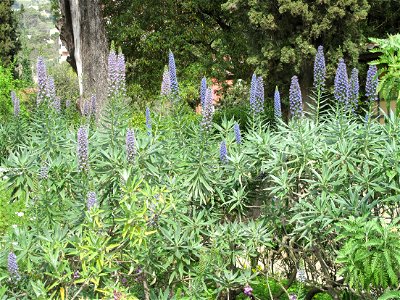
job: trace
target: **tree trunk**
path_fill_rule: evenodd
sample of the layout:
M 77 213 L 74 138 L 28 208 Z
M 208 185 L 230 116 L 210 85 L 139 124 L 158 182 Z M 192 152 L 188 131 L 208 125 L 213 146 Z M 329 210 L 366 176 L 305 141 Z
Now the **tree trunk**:
M 61 14 L 61 18 L 57 25 L 60 32 L 60 38 L 65 43 L 69 53 L 69 57 L 67 60 L 74 69 L 78 75 L 81 100 L 89 98 L 92 94 L 96 95 L 97 104 L 100 109 L 104 105 L 107 98 L 107 72 L 108 46 L 100 2 L 100 0 L 59 0 Z

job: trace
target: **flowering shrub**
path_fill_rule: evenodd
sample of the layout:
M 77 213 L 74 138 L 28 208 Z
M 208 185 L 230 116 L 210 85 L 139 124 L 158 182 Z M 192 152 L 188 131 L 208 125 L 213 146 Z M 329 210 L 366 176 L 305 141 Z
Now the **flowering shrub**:
M 2 158 L 1 180 L 9 193 L 10 202 L 18 201 L 25 204 L 24 211 L 30 222 L 6 227 L 0 241 L 0 291 L 9 298 L 36 299 L 64 298 L 145 299 L 233 299 L 241 297 L 256 299 L 258 282 L 283 282 L 277 289 L 268 288 L 267 297 L 279 298 L 284 295 L 293 299 L 312 298 L 315 293 L 326 292 L 335 299 L 344 294 L 373 299 L 398 286 L 398 247 L 381 242 L 368 245 L 355 218 L 362 218 L 375 226 L 373 234 L 379 240 L 383 232 L 392 245 L 399 226 L 393 220 L 398 208 L 398 191 L 400 187 L 400 170 L 396 163 L 400 158 L 398 129 L 400 121 L 393 116 L 383 126 L 371 119 L 366 122 L 354 114 L 335 109 L 319 117 L 318 121 L 305 115 L 298 77 L 294 75 L 289 91 L 292 117 L 286 125 L 281 119 L 280 95 L 277 91 L 274 97 L 277 121 L 272 127 L 256 116 L 263 98 L 261 79 L 255 79 L 250 93 L 252 98 L 247 130 L 242 130 L 237 120 L 224 117 L 218 125 L 213 122 L 214 109 L 210 90 L 201 85 L 199 96 L 204 94 L 203 116 L 198 117 L 179 106 L 179 90 L 171 80 L 171 93 L 175 93 L 174 109 L 158 112 L 149 108 L 142 112 L 141 124 L 131 122 L 132 113 L 124 96 L 123 85 L 110 85 L 112 94 L 97 123 L 82 115 L 79 125 L 71 121 L 65 111 L 55 112 L 46 95 L 29 120 L 15 116 L 10 124 L 30 124 L 19 129 L 23 136 Z M 361 261 L 368 256 L 368 262 L 379 256 L 379 280 L 375 279 Z M 170 53 L 169 75 L 173 78 L 175 65 Z M 384 222 L 393 222 L 388 228 L 378 225 Z M 5 124 L 0 131 L 10 133 Z M 381 255 L 389 250 L 393 250 L 389 256 Z

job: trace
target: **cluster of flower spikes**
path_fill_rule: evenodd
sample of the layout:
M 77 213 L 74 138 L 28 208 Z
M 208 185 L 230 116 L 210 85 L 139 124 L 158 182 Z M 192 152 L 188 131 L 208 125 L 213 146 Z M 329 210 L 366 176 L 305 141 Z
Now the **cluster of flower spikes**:
M 276 86 L 274 94 L 274 114 L 275 118 L 282 118 L 281 104 L 280 95 L 279 91 L 277 86 Z
M 222 141 L 220 145 L 220 161 L 223 163 L 227 163 L 228 161 L 228 156 L 226 142 L 224 141 Z
M 111 48 L 108 58 L 108 97 L 116 97 L 120 95 L 124 96 L 126 92 L 125 79 L 126 68 L 124 55 L 122 53 L 116 54 L 115 50 Z
M 171 94 L 171 87 L 170 74 L 167 66 L 165 66 L 162 78 L 161 91 L 161 95 L 163 96 L 167 96 Z
M 290 112 L 292 117 L 296 117 L 298 118 L 303 117 L 303 107 L 301 91 L 299 83 L 298 78 L 297 76 L 293 76 L 291 79 L 291 83 L 289 93 L 289 98 Z
M 170 84 L 171 92 L 178 96 L 179 92 L 179 89 L 177 77 L 176 72 L 176 68 L 174 56 L 172 52 L 173 51 L 169 51 L 168 70 L 169 70 Z
M 263 81 L 262 77 L 257 77 L 255 73 L 253 73 L 251 82 L 250 93 L 250 107 L 253 114 L 254 115 L 261 114 L 264 110 L 264 88 Z
M 8 270 L 10 277 L 11 280 L 16 280 L 16 281 L 20 280 L 21 277 L 20 276 L 18 267 L 17 258 L 14 252 L 10 252 L 8 256 L 8 265 L 7 263 Z
M 369 102 L 377 101 L 378 100 L 377 91 L 379 80 L 377 74 L 377 69 L 376 65 L 370 65 L 367 72 L 366 85 L 366 95 Z
M 133 129 L 128 128 L 126 134 L 126 149 L 127 161 L 130 163 L 134 163 L 134 162 L 136 155 L 136 143 L 135 134 Z
M 47 168 L 49 167 L 45 164 L 41 166 L 39 172 L 39 179 L 44 180 L 42 179 L 47 179 L 48 177 L 49 168 Z
M 78 166 L 80 171 L 87 171 L 89 170 L 89 166 L 88 145 L 88 131 L 87 127 L 83 126 L 82 126 L 78 129 L 77 136 L 77 152 Z
M 314 66 L 314 80 L 313 84 L 315 89 L 318 91 L 323 91 L 325 87 L 326 73 L 325 56 L 324 58 L 323 46 L 319 46 L 315 57 Z
M 351 107 L 352 107 L 353 111 L 357 109 L 358 105 L 359 95 L 359 77 L 358 79 L 359 72 L 357 68 L 353 68 L 351 74 L 349 84 L 349 100 L 348 102 Z
M 89 193 L 88 191 L 87 200 L 87 208 L 89 211 L 97 204 L 97 200 L 96 193 L 94 191 L 90 191 Z
M 202 120 L 201 124 L 204 129 L 207 130 L 211 128 L 212 124 L 212 120 L 214 112 L 213 95 L 211 88 L 207 88 L 206 90 L 204 102 L 204 106 L 202 108 Z
M 242 139 L 241 134 L 240 128 L 238 123 L 236 122 L 235 121 L 234 128 L 233 126 L 235 136 L 235 140 L 237 144 L 241 144 Z
M 11 91 L 11 100 L 12 100 L 14 116 L 17 117 L 19 116 L 20 110 L 20 102 L 17 96 L 16 95 L 15 91 Z
M 340 58 L 339 60 L 334 82 L 334 97 L 337 102 L 347 109 L 349 106 L 349 81 L 347 72 L 347 68 L 343 58 Z

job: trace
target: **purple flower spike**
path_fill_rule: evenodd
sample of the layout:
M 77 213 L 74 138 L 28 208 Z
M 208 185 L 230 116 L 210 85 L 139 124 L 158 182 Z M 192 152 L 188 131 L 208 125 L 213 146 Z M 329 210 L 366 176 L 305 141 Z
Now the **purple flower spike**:
M 368 71 L 367 70 L 366 89 L 366 95 L 367 97 L 369 102 L 377 101 L 378 100 L 377 93 L 377 89 L 379 81 L 377 74 L 377 69 L 376 65 L 370 65 Z
M 47 80 L 47 86 L 46 84 L 47 93 L 46 95 L 48 99 L 52 102 L 55 100 L 56 96 L 56 91 L 55 87 L 54 78 L 51 76 L 49 76 Z
M 176 68 L 174 56 L 172 52 L 170 50 L 169 53 L 169 64 L 170 82 L 172 92 L 176 94 L 176 95 L 179 94 L 179 89 L 176 72 Z
M 11 278 L 12 279 L 14 279 L 18 281 L 20 278 L 16 255 L 12 252 L 10 252 L 8 256 L 8 271 Z
M 89 117 L 91 113 L 91 104 L 89 100 L 85 100 L 83 104 L 83 114 L 85 117 Z
M 235 140 L 237 144 L 241 144 L 241 139 L 242 141 L 240 128 L 238 123 L 235 123 L 233 129 L 234 127 L 235 139 Z
M 274 94 L 274 114 L 275 118 L 282 118 L 281 105 L 280 94 L 278 90 L 278 89 L 277 85 Z
M 52 106 L 54 110 L 58 113 L 62 112 L 61 111 L 61 100 L 60 98 L 56 96 L 52 103 Z
M 264 110 L 264 85 L 262 77 L 261 76 L 257 78 L 256 98 L 257 112 L 258 113 L 262 113 Z
M 290 114 L 291 112 L 292 117 L 302 117 L 303 115 L 303 110 L 302 97 L 299 82 L 297 76 L 292 76 L 289 94 Z
M 349 82 L 347 72 L 347 68 L 345 63 L 342 57 L 339 61 L 338 65 L 334 82 L 334 96 L 337 102 L 344 106 L 344 107 L 348 107 L 349 97 Z
M 227 163 L 228 161 L 227 151 L 226 142 L 224 141 L 222 141 L 220 145 L 220 159 L 222 163 Z
M 47 91 L 47 73 L 46 66 L 42 57 L 38 57 L 37 64 L 37 73 L 38 87 L 37 102 L 37 106 L 38 106 L 46 99 Z
M 88 131 L 86 127 L 82 126 L 78 129 L 77 136 L 77 154 L 79 170 L 82 171 L 88 171 L 89 167 L 88 146 Z
M 293 294 L 290 294 L 289 296 L 289 300 L 297 300 L 297 295 Z
M 97 200 L 96 193 L 92 191 L 88 193 L 87 198 L 87 208 L 89 211 L 97 204 Z
M 209 87 L 206 91 L 205 100 L 205 105 L 206 106 L 202 107 L 202 127 L 207 130 L 211 128 L 212 124 L 212 120 L 214 111 L 213 100 L 212 91 Z
M 65 103 L 66 108 L 69 108 L 71 105 L 71 100 L 66 100 Z
M 15 91 L 11 91 L 11 100 L 12 100 L 14 116 L 17 117 L 19 116 L 20 110 L 20 102 L 16 95 Z
M 117 91 L 125 95 L 126 89 L 125 81 L 126 77 L 126 70 L 125 57 L 123 53 L 119 53 L 117 57 Z
M 257 83 L 258 83 L 256 74 L 254 73 L 253 73 L 251 82 L 250 91 L 250 108 L 253 114 L 256 114 L 258 109 L 257 101 L 256 97 L 257 89 Z
M 358 76 L 359 72 L 357 68 L 353 68 L 351 74 L 349 86 L 349 105 L 351 105 L 353 110 L 357 109 L 358 105 L 359 95 L 359 81 Z
M 200 102 L 202 107 L 206 106 L 205 105 L 205 100 L 207 88 L 206 78 L 204 76 L 201 81 L 200 90 Z
M 152 129 L 151 120 L 150 110 L 147 106 L 146 108 L 146 114 L 145 112 L 146 118 L 146 124 L 147 132 L 150 137 Z
M 244 288 L 243 293 L 248 296 L 251 296 L 253 291 L 252 287 L 248 285 L 247 284 Z
M 135 130 L 127 128 L 126 139 L 126 147 L 127 161 L 130 163 L 134 163 L 134 162 L 136 155 L 136 143 L 134 131 Z
M 165 67 L 164 69 L 162 81 L 161 90 L 161 95 L 164 96 L 168 96 L 171 92 L 171 85 L 170 74 L 168 68 L 169 67 Z
M 315 57 L 314 66 L 314 89 L 323 91 L 325 86 L 326 68 L 324 54 L 323 50 L 323 46 L 319 46 Z
M 108 93 L 110 97 L 115 97 L 118 91 L 118 59 L 116 54 L 114 50 L 111 50 L 108 57 Z

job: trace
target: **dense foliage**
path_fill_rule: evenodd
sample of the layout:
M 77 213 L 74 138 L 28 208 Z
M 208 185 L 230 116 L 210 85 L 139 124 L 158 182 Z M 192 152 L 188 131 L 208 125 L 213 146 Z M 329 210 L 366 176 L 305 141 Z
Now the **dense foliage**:
M 20 45 L 18 39 L 17 29 L 17 25 L 14 13 L 12 7 L 14 0 L 3 0 L 0 4 L 0 60 L 0 66 L 7 67 L 11 64 L 19 49 Z
M 267 93 L 272 94 L 276 84 L 289 84 L 292 73 L 302 74 L 303 89 L 308 90 L 312 83 L 312 65 L 309 63 L 316 52 L 317 46 L 323 42 L 326 47 L 329 76 L 332 80 L 337 58 L 344 56 L 352 67 L 358 67 L 360 55 L 367 54 L 368 36 L 383 36 L 388 33 L 396 33 L 399 23 L 400 2 L 393 0 L 384 0 L 297 1 L 291 0 L 257 1 L 242 0 L 206 1 L 202 0 L 166 1 L 133 1 L 121 0 L 115 1 L 103 0 L 109 41 L 114 40 L 123 50 L 126 55 L 130 74 L 128 78 L 129 84 L 138 84 L 147 91 L 158 92 L 162 68 L 166 61 L 162 54 L 172 48 L 181 67 L 179 77 L 193 83 L 204 75 L 215 77 L 222 81 L 231 78 L 248 80 L 254 70 L 268 80 L 266 82 Z M 364 57 L 363 60 L 372 58 Z

